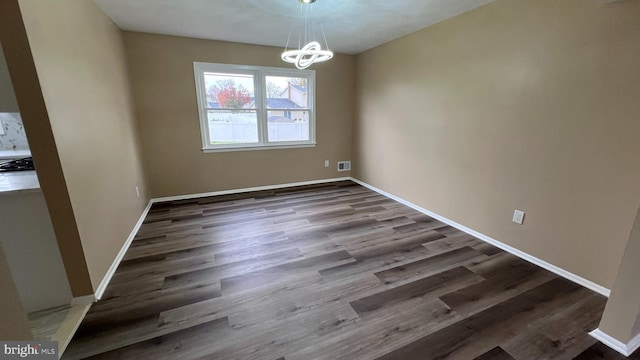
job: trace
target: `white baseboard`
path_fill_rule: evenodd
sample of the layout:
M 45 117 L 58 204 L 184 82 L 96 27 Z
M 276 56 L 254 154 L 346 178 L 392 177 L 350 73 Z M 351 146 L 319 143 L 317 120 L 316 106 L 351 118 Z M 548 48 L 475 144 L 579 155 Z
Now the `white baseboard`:
M 637 335 L 626 344 L 618 340 L 607 334 L 598 328 L 595 330 L 589 333 L 590 335 L 609 347 L 627 357 L 629 356 L 639 348 L 640 348 L 640 334 Z
M 224 195 L 248 192 L 268 190 L 299 186 L 320 184 L 341 181 L 353 180 L 349 177 L 345 177 L 341 178 L 336 178 L 299 182 L 282 184 L 263 186 L 247 188 L 243 188 L 228 190 L 213 192 L 201 193 L 184 195 L 167 197 L 155 198 L 151 200 L 153 203 L 173 201 L 194 199 L 204 197 Z
M 84 296 L 76 297 L 73 298 L 71 304 L 72 306 L 76 305 L 80 305 L 89 304 L 96 302 L 97 299 L 96 299 L 95 295 L 91 294 L 93 295 L 88 295 Z
M 115 259 L 96 290 L 94 296 L 96 301 L 101 299 L 108 285 L 116 271 L 120 263 L 124 257 L 134 238 L 140 228 L 150 209 L 153 203 L 153 200 L 150 200 L 143 212 L 138 221 L 129 235 Z
M 638 334 L 627 343 L 627 351 L 629 352 L 629 356 L 630 355 L 640 348 L 640 334 Z
M 351 180 L 361 185 L 410 207 L 420 212 L 438 220 L 497 247 L 503 250 L 565 278 L 589 289 L 606 297 L 610 296 L 610 290 L 602 286 L 559 267 L 517 249 L 476 231 L 437 214 L 423 208 L 410 202 L 386 192 L 355 178 L 351 178 Z
M 311 185 L 350 180 L 436 219 L 521 258 L 600 294 L 609 298 L 610 290 L 604 287 L 547 262 L 526 253 L 492 238 L 405 200 L 352 177 L 344 177 L 292 183 L 237 189 L 213 192 L 156 198 L 151 199 L 130 234 L 127 240 L 116 257 L 97 289 L 94 296 L 82 297 L 82 299 L 91 297 L 91 301 L 100 300 L 106 288 L 131 244 L 153 204 L 162 202 L 194 199 L 197 198 L 266 190 L 270 190 L 296 186 Z M 636 341 L 640 344 L 640 338 Z

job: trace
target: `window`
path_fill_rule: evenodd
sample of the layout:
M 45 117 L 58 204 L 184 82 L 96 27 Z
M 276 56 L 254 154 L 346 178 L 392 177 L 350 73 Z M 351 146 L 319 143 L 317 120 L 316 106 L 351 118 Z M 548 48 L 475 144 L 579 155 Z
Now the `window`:
M 194 70 L 200 119 L 203 151 L 220 151 L 291 147 L 315 146 L 315 128 L 314 99 L 315 71 L 309 70 L 298 70 L 262 67 L 194 62 Z

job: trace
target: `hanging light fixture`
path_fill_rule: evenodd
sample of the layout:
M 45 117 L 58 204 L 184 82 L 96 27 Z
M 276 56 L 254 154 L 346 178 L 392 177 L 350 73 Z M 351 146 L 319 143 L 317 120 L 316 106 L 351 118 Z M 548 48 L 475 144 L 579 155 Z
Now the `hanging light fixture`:
M 291 39 L 291 35 L 295 29 L 290 34 L 284 51 L 281 56 L 283 61 L 294 64 L 299 69 L 305 69 L 315 63 L 323 62 L 329 60 L 333 57 L 333 52 L 329 50 L 324 31 L 321 25 L 320 28 L 326 50 L 323 50 L 321 44 L 316 37 L 315 29 L 316 27 L 313 23 L 310 13 L 312 10 L 312 4 L 317 0 L 298 0 L 301 4 L 301 13 L 303 20 L 303 24 L 298 30 L 298 49 L 293 50 L 289 50 L 289 43 Z

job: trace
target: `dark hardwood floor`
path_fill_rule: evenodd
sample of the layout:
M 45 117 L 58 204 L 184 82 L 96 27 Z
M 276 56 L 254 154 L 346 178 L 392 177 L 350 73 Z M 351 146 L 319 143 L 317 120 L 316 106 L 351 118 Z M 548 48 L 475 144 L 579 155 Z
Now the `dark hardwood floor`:
M 64 355 L 63 359 L 287 359 L 623 359 L 586 334 L 597 326 L 605 303 L 605 298 L 350 181 L 327 184 L 163 203 L 154 205 L 101 300 L 92 307 Z

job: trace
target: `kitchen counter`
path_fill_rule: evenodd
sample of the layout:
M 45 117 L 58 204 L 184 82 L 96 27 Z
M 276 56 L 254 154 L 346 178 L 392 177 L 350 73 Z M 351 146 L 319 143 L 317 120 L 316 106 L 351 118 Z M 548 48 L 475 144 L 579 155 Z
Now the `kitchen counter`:
M 0 172 L 0 195 L 18 192 L 31 192 L 40 190 L 40 185 L 35 170 L 31 171 L 4 172 Z
M 28 157 L 32 156 L 30 150 L 0 150 L 0 160 L 7 160 L 18 159 Z

